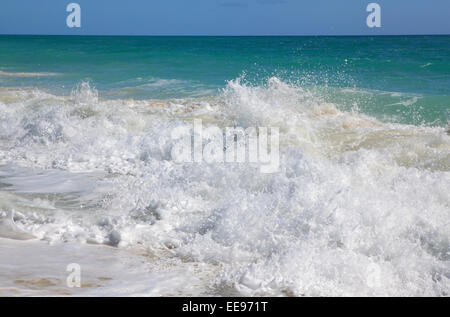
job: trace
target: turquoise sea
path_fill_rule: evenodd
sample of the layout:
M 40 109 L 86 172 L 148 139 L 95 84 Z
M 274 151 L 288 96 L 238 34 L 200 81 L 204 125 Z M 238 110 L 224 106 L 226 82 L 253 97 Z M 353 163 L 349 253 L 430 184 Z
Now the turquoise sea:
M 118 37 L 0 36 L 0 295 L 40 295 L 263 296 L 450 296 L 450 36 L 310 37 Z M 241 134 L 222 142 L 226 128 L 257 131 L 261 141 L 267 128 L 280 137 L 268 146 L 277 168 L 268 173 L 261 172 L 262 161 L 223 161 L 227 150 L 239 146 L 250 153 L 250 141 Z M 84 288 L 66 288 L 67 264 L 80 264 Z M 180 145 L 188 143 L 204 157 L 199 161 L 180 161 Z M 206 153 L 217 155 L 218 161 L 204 159 Z M 262 141 L 251 153 L 261 153 Z
M 108 98 L 163 99 L 215 95 L 226 86 L 227 81 L 241 77 L 251 85 L 259 85 L 270 77 L 275 76 L 286 82 L 302 86 L 313 86 L 322 91 L 324 99 L 335 102 L 342 108 L 348 108 L 356 102 L 362 112 L 384 119 L 413 124 L 446 125 L 450 115 L 450 36 L 391 36 L 369 37 L 120 37 L 0 36 L 0 72 L 50 73 L 54 76 L 0 76 L 0 86 L 29 86 L 42 88 L 64 94 L 83 81 L 88 81 L 99 90 L 100 95 Z

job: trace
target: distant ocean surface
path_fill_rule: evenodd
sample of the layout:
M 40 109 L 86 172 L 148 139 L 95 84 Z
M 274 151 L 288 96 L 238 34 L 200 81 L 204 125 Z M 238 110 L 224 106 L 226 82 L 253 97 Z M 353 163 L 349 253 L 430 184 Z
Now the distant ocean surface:
M 150 268 L 140 268 L 140 277 L 128 274 L 141 260 L 129 260 L 111 280 L 105 278 L 93 294 L 317 296 L 338 295 L 450 296 L 450 134 L 450 36 L 310 37 L 118 37 L 0 36 L 0 237 L 17 240 L 39 239 L 64 250 L 65 243 L 76 246 L 93 244 L 113 246 L 137 256 L 144 254 Z M 193 119 L 202 119 L 205 126 L 234 127 L 280 127 L 280 171 L 262 175 L 256 167 L 245 164 L 176 163 L 171 156 L 173 129 L 190 126 Z M 14 288 L 20 294 L 35 294 L 23 283 L 9 285 L 8 276 L 0 274 L 0 294 L 10 294 Z M 13 251 L 0 252 L 0 269 Z M 27 253 L 31 263 L 45 251 Z M 52 258 L 63 253 L 51 248 L 47 255 Z M 25 263 L 24 270 L 31 274 L 40 274 Z M 83 251 L 93 260 L 96 253 L 87 248 Z M 48 276 L 51 281 L 65 280 L 64 276 Z M 58 293 L 47 288 L 48 295 Z
M 328 90 L 323 92 L 323 98 L 347 108 L 357 101 L 362 112 L 381 118 L 415 124 L 445 125 L 449 119 L 450 73 L 450 36 L 319 37 L 84 37 L 36 36 L 0 36 L 0 71 L 10 73 L 34 73 L 53 76 L 0 76 L 0 86 L 30 86 L 48 89 L 57 93 L 67 93 L 79 82 L 88 80 L 106 98 L 167 99 L 215 95 L 226 86 L 227 81 L 242 77 L 251 85 L 262 85 L 267 78 L 274 76 L 289 84 Z M 349 88 L 358 90 L 349 92 Z

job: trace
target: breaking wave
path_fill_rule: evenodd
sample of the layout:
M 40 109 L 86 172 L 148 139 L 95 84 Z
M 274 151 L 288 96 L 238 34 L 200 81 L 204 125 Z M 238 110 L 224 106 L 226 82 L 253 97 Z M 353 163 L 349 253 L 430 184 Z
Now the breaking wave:
M 68 96 L 59 96 L 36 89 L 0 88 L 0 215 L 9 220 L 6 233 L 0 224 L 0 236 L 15 231 L 26 237 L 34 236 L 50 242 L 73 241 L 114 245 L 123 248 L 146 248 L 160 259 L 169 258 L 174 261 L 200 263 L 206 267 L 210 288 L 204 290 L 205 294 L 275 295 L 302 296 L 344 295 L 445 296 L 450 292 L 449 248 L 450 226 L 450 138 L 443 127 L 428 127 L 386 122 L 330 102 L 317 89 L 289 84 L 272 77 L 261 86 L 252 86 L 239 79 L 231 81 L 217 96 L 163 100 L 105 100 L 87 83 L 82 83 Z M 171 158 L 171 131 L 178 127 L 191 125 L 195 118 L 202 119 L 205 125 L 228 126 L 271 126 L 280 128 L 280 172 L 272 174 L 261 174 L 258 168 L 244 164 L 213 164 L 175 163 Z

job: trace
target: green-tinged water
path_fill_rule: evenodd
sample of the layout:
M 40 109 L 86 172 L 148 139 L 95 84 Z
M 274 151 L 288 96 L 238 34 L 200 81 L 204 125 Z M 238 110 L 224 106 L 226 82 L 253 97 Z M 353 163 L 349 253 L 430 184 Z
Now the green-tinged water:
M 50 36 L 0 36 L 0 81 L 0 86 L 30 86 L 48 89 L 64 94 L 81 82 L 87 80 L 100 91 L 101 97 L 109 98 L 162 99 L 214 95 L 230 81 L 242 76 L 247 83 L 258 86 L 270 77 L 275 76 L 294 85 L 314 86 L 323 91 L 323 98 L 327 101 L 334 102 L 344 109 L 356 109 L 383 120 L 405 123 L 433 125 L 446 125 L 449 119 L 450 99 L 450 36 L 329 37 L 72 37 Z M 15 75 L 11 73 L 36 73 Z

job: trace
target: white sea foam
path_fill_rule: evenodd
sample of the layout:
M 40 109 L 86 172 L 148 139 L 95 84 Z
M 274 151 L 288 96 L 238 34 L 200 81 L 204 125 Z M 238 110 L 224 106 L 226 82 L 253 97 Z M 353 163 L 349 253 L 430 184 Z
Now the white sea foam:
M 39 77 L 50 76 L 54 76 L 59 75 L 55 73 L 43 72 L 8 72 L 0 71 L 0 76 L 15 77 Z
M 238 80 L 231 81 L 218 97 L 170 100 L 105 100 L 85 82 L 68 97 L 56 96 L 36 90 L 0 90 L 0 214 L 4 217 L 13 209 L 18 214 L 15 223 L 38 238 L 57 244 L 62 241 L 82 243 L 103 243 L 130 250 L 143 247 L 157 257 L 147 260 L 156 266 L 166 266 L 169 259 L 174 267 L 172 280 L 185 281 L 183 270 L 176 270 L 186 264 L 204 266 L 206 271 L 195 273 L 206 280 L 198 294 L 291 295 L 448 295 L 450 290 L 449 249 L 450 227 L 450 139 L 444 129 L 385 123 L 359 113 L 339 111 L 339 105 L 325 102 L 317 91 L 284 83 L 275 77 L 262 86 L 252 87 Z M 175 127 L 190 126 L 194 118 L 202 119 L 204 125 L 231 126 L 275 126 L 280 128 L 280 173 L 262 175 L 257 167 L 244 164 L 175 163 L 171 157 L 172 142 L 171 132 Z M 130 279 L 128 294 L 144 292 L 138 280 Z M 182 283 L 169 284 L 183 293 Z M 167 279 L 153 280 L 162 288 Z M 96 290 L 115 293 L 111 287 Z

